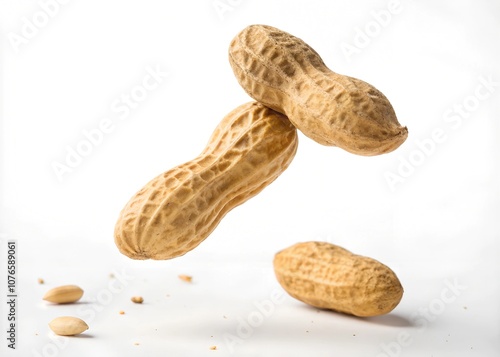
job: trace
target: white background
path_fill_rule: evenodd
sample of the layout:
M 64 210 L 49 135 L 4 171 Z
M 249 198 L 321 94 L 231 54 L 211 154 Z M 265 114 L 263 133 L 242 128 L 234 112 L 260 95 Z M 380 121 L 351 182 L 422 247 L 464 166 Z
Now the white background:
M 250 1 L 220 0 L 227 8 L 217 11 L 212 0 L 180 1 L 73 0 L 44 11 L 40 5 L 51 1 L 3 0 L 0 9 L 2 29 L 1 78 L 1 267 L 2 321 L 1 353 L 16 356 L 461 356 L 498 356 L 500 351 L 500 226 L 499 222 L 500 4 L 494 1 L 402 1 L 398 7 L 389 6 L 390 1 Z M 323 147 L 301 135 L 297 155 L 288 170 L 260 194 L 228 214 L 207 241 L 183 257 L 167 261 L 133 261 L 121 255 L 113 243 L 113 229 L 120 209 L 136 191 L 157 174 L 198 156 L 220 119 L 235 107 L 250 100 L 234 78 L 226 56 L 230 40 L 247 25 L 258 23 L 271 25 L 298 36 L 313 46 L 332 70 L 363 79 L 379 88 L 391 101 L 401 123 L 409 128 L 409 138 L 396 152 L 376 157 L 359 157 L 333 147 Z M 274 253 L 297 242 L 310 240 L 328 241 L 387 264 L 397 273 L 406 291 L 400 305 L 387 316 L 363 319 L 317 310 L 282 294 L 263 316 L 257 306 L 282 293 L 271 268 Z M 18 351 L 6 351 L 5 250 L 8 239 L 18 239 Z M 98 145 L 59 180 L 53 168 L 54 162 L 65 164 L 67 152 L 85 141 L 84 131 L 97 129 L 103 120 L 113 126 Z M 169 74 L 126 115 L 111 108 L 122 96 L 137 93 L 149 67 Z M 78 338 L 55 338 L 46 325 L 53 317 L 70 314 L 85 319 L 91 328 Z M 61 284 L 79 284 L 86 292 L 80 304 L 54 307 L 40 300 L 47 289 Z M 178 280 L 179 273 L 194 276 L 192 285 Z M 144 305 L 132 305 L 130 296 L 143 295 Z M 249 318 L 255 327 L 242 328 Z M 440 142 L 430 141 L 438 133 Z M 112 271 L 119 279 L 108 278 Z

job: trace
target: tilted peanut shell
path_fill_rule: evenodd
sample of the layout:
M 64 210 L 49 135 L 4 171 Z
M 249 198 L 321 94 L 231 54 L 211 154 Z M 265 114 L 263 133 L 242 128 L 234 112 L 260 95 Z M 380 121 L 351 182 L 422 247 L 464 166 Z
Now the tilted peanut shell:
M 228 114 L 216 128 L 203 152 L 193 160 L 178 166 L 158 176 L 148 183 L 130 199 L 121 212 L 115 227 L 115 243 L 122 253 L 133 259 L 171 259 L 182 255 L 195 248 L 214 230 L 221 220 L 229 211 L 257 194 L 277 178 L 289 165 L 295 154 L 298 142 L 296 129 L 285 116 L 254 101 L 240 106 Z
M 252 98 L 277 111 L 286 115 L 295 126 L 307 136 L 324 145 L 337 146 L 355 154 L 370 156 L 386 153 L 394 150 L 406 140 L 408 133 L 407 128 L 400 125 L 392 106 L 386 97 L 373 86 L 361 80 L 336 73 L 328 69 L 316 51 L 300 39 L 276 28 L 264 25 L 251 25 L 240 32 L 232 41 L 229 48 L 229 60 L 235 75 L 241 86 Z

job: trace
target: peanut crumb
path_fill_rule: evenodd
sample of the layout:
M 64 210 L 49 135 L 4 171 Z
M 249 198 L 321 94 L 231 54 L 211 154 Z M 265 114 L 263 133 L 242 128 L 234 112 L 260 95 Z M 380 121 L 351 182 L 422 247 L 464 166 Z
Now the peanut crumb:
M 211 350 L 217 350 L 217 346 L 213 345 L 208 348 Z
M 131 301 L 137 304 L 142 304 L 144 300 L 142 296 L 133 296 L 131 299 Z
M 179 278 L 180 279 L 186 282 L 191 283 L 192 281 L 192 276 L 182 274 L 178 276 Z
M 124 315 L 126 313 L 122 310 L 120 310 L 119 313 L 120 315 Z
M 44 282 L 45 284 L 44 279 L 40 278 L 37 279 L 39 285 L 40 284 L 44 284 Z
M 134 342 L 134 346 L 135 345 L 137 346 L 141 344 L 138 342 Z

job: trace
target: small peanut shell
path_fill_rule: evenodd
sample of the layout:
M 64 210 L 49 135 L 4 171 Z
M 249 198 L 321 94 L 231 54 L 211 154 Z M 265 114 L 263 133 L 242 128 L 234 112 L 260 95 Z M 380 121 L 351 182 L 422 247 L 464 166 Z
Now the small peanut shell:
M 364 317 L 382 315 L 390 312 L 397 306 L 403 296 L 403 289 L 399 280 L 393 271 L 382 263 L 370 258 L 353 254 L 345 249 L 329 243 L 312 241 L 296 244 L 276 254 L 274 260 L 274 268 L 277 279 L 283 288 L 293 297 L 307 304 L 320 308 L 329 309 L 348 314 Z
M 89 327 L 86 322 L 80 319 L 80 318 L 68 316 L 61 316 L 63 317 L 58 317 L 52 320 L 49 324 L 50 329 L 57 335 L 66 336 L 71 336 L 79 334 L 87 330 Z
M 42 299 L 50 302 L 59 304 L 72 303 L 78 301 L 83 295 L 84 291 L 79 287 L 75 285 L 65 285 L 61 286 L 48 290 Z
M 355 154 L 369 156 L 383 154 L 394 150 L 406 140 L 408 133 L 407 128 L 400 125 L 392 106 L 386 97 L 373 86 L 361 80 L 333 72 L 324 63 L 319 54 L 302 40 L 276 28 L 264 25 L 251 25 L 240 32 L 232 41 L 229 48 L 229 60 L 234 73 L 241 86 L 252 98 L 273 109 L 287 116 L 292 123 L 307 136 L 323 145 L 337 146 Z

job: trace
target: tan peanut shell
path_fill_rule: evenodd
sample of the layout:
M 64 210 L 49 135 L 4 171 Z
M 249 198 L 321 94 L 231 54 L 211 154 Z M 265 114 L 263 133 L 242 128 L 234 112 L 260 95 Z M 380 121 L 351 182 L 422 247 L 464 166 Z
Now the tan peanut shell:
M 42 299 L 54 303 L 63 304 L 68 303 L 72 303 L 78 301 L 83 295 L 84 291 L 79 287 L 75 285 L 65 285 L 61 286 L 48 290 Z
M 49 324 L 50 329 L 56 334 L 63 336 L 71 336 L 79 334 L 87 330 L 89 327 L 86 322 L 80 319 L 80 318 L 68 316 L 63 316 L 53 319 Z
M 329 243 L 312 241 L 296 244 L 276 254 L 274 260 L 274 268 L 277 279 L 283 288 L 293 297 L 307 304 L 320 308 L 329 309 L 348 314 L 364 317 L 382 315 L 390 312 L 397 306 L 403 296 L 403 289 L 399 280 L 393 271 L 382 263 L 370 258 L 353 254 L 345 249 Z
M 255 102 L 251 102 L 240 106 L 228 114 L 214 131 L 205 150 L 195 159 L 172 169 L 158 176 L 148 183 L 123 208 L 115 227 L 115 243 L 122 253 L 133 259 L 171 259 L 182 255 L 198 246 L 216 227 L 220 221 L 231 209 L 256 195 L 279 176 L 289 165 L 295 154 L 298 142 L 296 129 L 285 116 Z
M 240 32 L 230 43 L 229 60 L 235 75 L 241 86 L 252 98 L 273 109 L 286 115 L 295 126 L 307 136 L 324 145 L 337 146 L 355 154 L 370 156 L 386 153 L 394 150 L 406 140 L 408 133 L 407 128 L 400 125 L 392 106 L 386 97 L 378 90 L 371 85 L 358 79 L 335 73 L 328 68 L 316 51 L 300 39 L 273 27 L 264 25 L 251 25 Z

